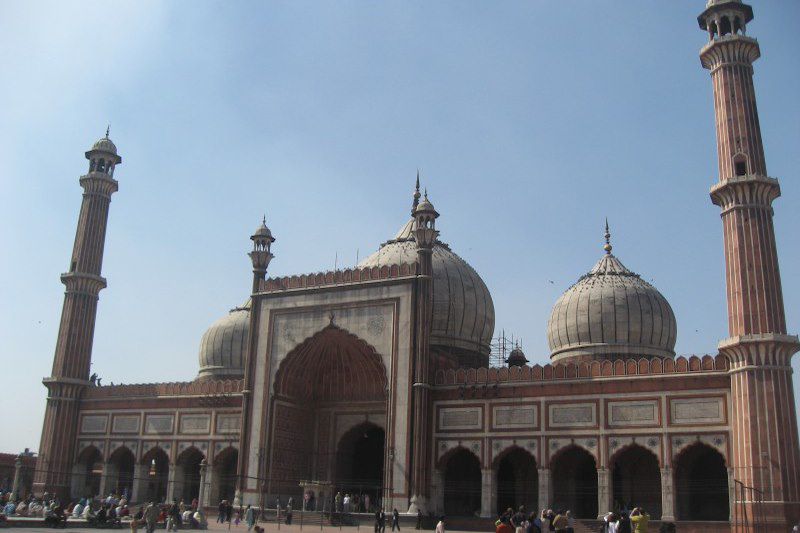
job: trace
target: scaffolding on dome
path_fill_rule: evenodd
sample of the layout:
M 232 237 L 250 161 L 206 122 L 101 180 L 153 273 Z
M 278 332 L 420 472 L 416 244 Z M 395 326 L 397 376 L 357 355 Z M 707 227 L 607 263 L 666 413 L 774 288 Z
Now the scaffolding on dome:
M 512 350 L 516 348 L 521 348 L 521 339 L 514 337 L 514 335 L 507 335 L 505 330 L 501 330 L 497 337 L 493 338 L 490 344 L 489 367 L 506 367 L 508 358 Z

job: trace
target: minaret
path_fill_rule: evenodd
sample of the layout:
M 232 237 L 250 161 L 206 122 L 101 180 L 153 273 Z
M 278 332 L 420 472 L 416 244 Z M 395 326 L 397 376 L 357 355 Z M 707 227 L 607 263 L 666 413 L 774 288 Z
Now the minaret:
M 439 214 L 428 199 L 426 190 L 422 203 L 418 203 L 419 188 L 418 183 L 414 199 L 415 236 L 419 267 L 416 288 L 415 324 L 416 336 L 414 359 L 413 406 L 412 435 L 412 464 L 410 513 L 415 513 L 420 509 L 424 512 L 429 511 L 428 504 L 431 465 L 429 459 L 430 431 L 429 400 L 430 378 L 430 338 L 432 323 L 433 301 L 433 277 L 432 250 L 439 233 L 435 228 L 435 221 Z
M 253 271 L 252 302 L 250 313 L 250 323 L 247 341 L 247 360 L 245 361 L 244 386 L 242 393 L 242 415 L 240 427 L 239 453 L 237 467 L 237 478 L 234 505 L 242 506 L 243 494 L 246 489 L 247 478 L 245 474 L 251 456 L 245 451 L 250 449 L 250 414 L 254 403 L 251 394 L 254 387 L 255 371 L 255 348 L 258 338 L 258 326 L 260 318 L 260 308 L 256 294 L 262 291 L 269 265 L 274 256 L 271 252 L 271 246 L 276 241 L 271 231 L 266 225 L 266 217 L 264 216 L 261 224 L 250 238 L 253 242 L 253 248 L 248 254 L 252 262 Z M 257 461 L 260 459 L 252 458 Z
M 65 498 L 69 496 L 70 474 L 78 425 L 78 402 L 85 387 L 89 385 L 91 355 L 99 291 L 106 287 L 106 281 L 101 275 L 101 271 L 109 206 L 112 194 L 118 190 L 118 183 L 113 177 L 115 166 L 122 161 L 113 142 L 109 139 L 107 130 L 106 136 L 98 141 L 84 154 L 90 163 L 88 173 L 78 180 L 84 190 L 69 271 L 60 276 L 66 288 L 51 377 L 42 380 L 48 390 L 48 395 L 33 491 L 39 494 L 47 491 Z
M 732 463 L 734 479 L 761 492 L 766 519 L 777 530 L 788 530 L 800 517 L 800 454 L 790 360 L 799 347 L 797 336 L 787 335 L 774 229 L 772 202 L 781 195 L 777 179 L 768 178 L 755 98 L 752 63 L 761 56 L 758 41 L 745 35 L 746 26 L 753 18 L 752 8 L 738 0 L 709 0 L 705 10 L 698 18 L 700 27 L 708 33 L 709 41 L 700 51 L 701 65 L 712 73 L 720 181 L 710 189 L 712 201 L 722 209 L 729 331 L 729 338 L 720 342 L 719 351 L 730 359 Z M 752 520 L 754 508 L 748 503 L 757 497 L 751 492 L 737 490 L 732 516 L 736 519 L 738 530 L 753 529 L 743 527 L 744 511 Z

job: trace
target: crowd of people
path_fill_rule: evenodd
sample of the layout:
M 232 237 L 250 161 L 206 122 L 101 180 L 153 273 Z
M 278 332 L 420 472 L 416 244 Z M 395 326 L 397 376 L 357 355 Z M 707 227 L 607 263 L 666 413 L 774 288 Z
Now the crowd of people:
M 172 504 L 163 504 L 151 502 L 135 507 L 129 506 L 126 495 L 110 494 L 106 497 L 84 498 L 71 502 L 65 506 L 54 496 L 46 493 L 40 498 L 30 495 L 22 499 L 13 499 L 9 493 L 0 493 L 0 515 L 3 520 L 9 517 L 40 518 L 49 526 L 64 526 L 69 519 L 79 519 L 97 527 L 116 527 L 129 526 L 132 532 L 136 533 L 140 527 L 146 529 L 147 533 L 152 533 L 160 524 L 164 524 L 168 531 L 176 531 L 180 528 L 206 529 L 207 521 L 196 499 L 188 505 L 183 501 L 174 500 Z
M 524 506 L 520 506 L 516 511 L 510 507 L 500 515 L 495 524 L 497 533 L 573 533 L 575 529 L 575 519 L 571 511 L 563 509 L 556 511 L 549 509 L 543 510 L 539 513 L 527 513 Z M 649 515 L 642 507 L 636 507 L 630 513 L 626 511 L 618 512 L 610 512 L 605 515 L 602 522 L 602 533 L 648 533 Z

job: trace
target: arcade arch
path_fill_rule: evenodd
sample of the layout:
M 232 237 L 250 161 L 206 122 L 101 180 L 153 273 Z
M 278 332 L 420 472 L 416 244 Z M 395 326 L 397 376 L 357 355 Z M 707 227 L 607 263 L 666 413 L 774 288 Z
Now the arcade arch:
M 715 449 L 703 443 L 698 442 L 682 451 L 676 460 L 674 469 L 675 475 L 676 517 L 679 520 L 716 520 L 727 521 L 729 517 L 729 506 L 728 475 L 724 457 Z
M 595 519 L 598 515 L 598 479 L 595 458 L 586 450 L 575 445 L 571 445 L 560 452 L 550 460 L 551 465 L 554 508 L 572 510 L 575 517 Z
M 145 479 L 140 481 L 144 484 L 144 488 L 142 501 L 155 502 L 162 502 L 166 499 L 169 476 L 169 458 L 165 451 L 159 447 L 154 447 L 147 452 L 143 457 L 141 463 L 145 468 Z
M 440 461 L 441 469 L 443 473 L 443 497 L 445 514 L 451 516 L 473 516 L 480 511 L 481 503 L 482 478 L 480 460 L 474 453 L 461 446 L 451 451 Z
M 174 475 L 175 488 L 173 492 L 175 499 L 182 500 L 187 504 L 199 496 L 201 469 L 201 463 L 204 458 L 203 453 L 193 446 L 191 446 L 182 452 L 178 457 L 175 464 L 175 477 Z
M 135 457 L 133 453 L 129 448 L 123 446 L 116 449 L 111 455 L 108 462 L 108 478 L 105 486 L 107 492 L 113 492 L 117 494 L 123 495 L 127 494 L 129 499 L 132 493 L 134 480 Z
M 619 451 L 610 459 L 611 471 L 612 497 L 614 509 L 623 508 L 643 507 L 654 520 L 660 519 L 662 514 L 661 474 L 658 459 L 652 452 L 642 446 L 634 444 Z
M 538 506 L 538 472 L 535 458 L 527 451 L 517 446 L 508 449 L 495 460 L 496 476 L 496 512 L 501 512 L 509 507 L 515 509 L 522 505 L 531 512 L 535 511 Z
M 369 493 L 371 501 L 377 501 L 381 494 L 384 476 L 384 457 L 385 435 L 384 430 L 373 423 L 365 422 L 347 431 L 340 439 L 336 449 L 336 462 L 334 483 L 337 489 L 345 493 L 364 495 Z
M 73 492 L 77 496 L 90 498 L 99 495 L 103 471 L 103 458 L 102 454 L 98 448 L 94 446 L 88 446 L 80 452 L 73 471 L 75 478 L 73 481 Z
M 238 450 L 231 445 L 218 453 L 214 459 L 211 476 L 212 480 L 209 497 L 209 501 L 213 504 L 217 503 L 222 500 L 234 501 L 236 482 L 237 476 Z

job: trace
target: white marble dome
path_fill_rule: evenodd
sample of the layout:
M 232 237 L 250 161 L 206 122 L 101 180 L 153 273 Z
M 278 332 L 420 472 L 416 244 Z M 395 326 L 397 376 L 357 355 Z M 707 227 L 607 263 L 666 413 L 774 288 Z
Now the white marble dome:
M 456 353 L 473 353 L 488 356 L 495 323 L 495 315 L 492 299 L 488 288 L 475 270 L 444 243 L 437 240 L 433 247 L 432 254 L 434 286 L 433 321 L 431 337 L 433 347 Z M 379 250 L 360 262 L 359 267 L 368 267 L 417 262 L 417 248 L 414 235 L 416 220 L 410 219 L 400 230 L 395 237 L 382 244 Z
M 231 379 L 243 377 L 247 348 L 246 344 L 249 329 L 251 301 L 249 299 L 243 306 L 232 309 L 229 313 L 212 324 L 206 331 L 201 340 L 199 355 L 200 369 L 198 379 Z
M 676 340 L 676 321 L 672 308 L 662 294 L 654 287 L 626 268 L 611 252 L 607 244 L 607 252 L 594 267 L 565 292 L 556 302 L 551 314 L 547 332 L 552 361 L 606 359 L 619 359 L 645 356 L 674 357 L 674 348 Z

